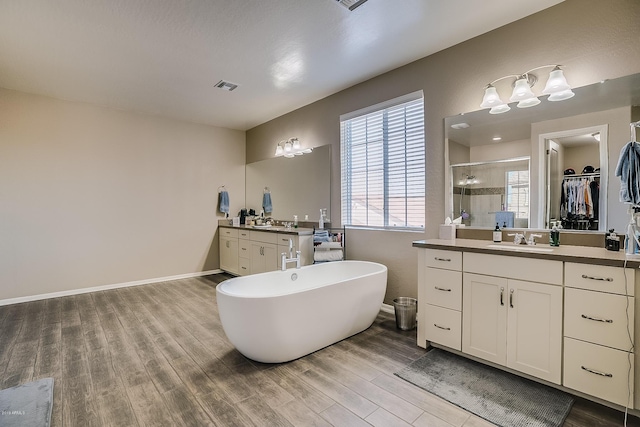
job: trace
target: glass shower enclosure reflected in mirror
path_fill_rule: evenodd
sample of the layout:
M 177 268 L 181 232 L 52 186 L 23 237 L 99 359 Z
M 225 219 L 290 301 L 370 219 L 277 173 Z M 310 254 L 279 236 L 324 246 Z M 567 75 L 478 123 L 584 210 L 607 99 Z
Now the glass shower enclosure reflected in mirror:
M 501 228 L 525 228 L 529 227 L 530 181 L 529 177 L 530 157 L 521 157 L 512 159 L 487 162 L 457 164 L 450 166 L 451 180 L 451 206 L 453 206 L 452 219 L 460 217 L 466 226 L 494 228 L 497 223 Z

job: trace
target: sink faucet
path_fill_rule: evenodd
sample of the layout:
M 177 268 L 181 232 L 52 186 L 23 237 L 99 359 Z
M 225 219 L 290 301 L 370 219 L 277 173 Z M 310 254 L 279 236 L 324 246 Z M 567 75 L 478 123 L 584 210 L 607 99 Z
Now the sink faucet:
M 292 262 L 296 262 L 296 269 L 301 269 L 301 251 L 296 251 L 296 258 L 293 257 L 293 243 L 292 239 L 289 239 L 289 258 L 287 258 L 287 254 L 284 252 L 281 253 L 281 267 L 282 271 L 286 271 L 288 263 Z
M 514 234 L 508 234 L 508 236 L 514 236 L 514 244 L 518 245 L 521 244 L 532 245 L 536 245 L 535 238 L 540 238 L 543 236 L 539 234 L 530 233 L 528 238 L 527 239 L 526 232 L 518 233 L 517 232 Z

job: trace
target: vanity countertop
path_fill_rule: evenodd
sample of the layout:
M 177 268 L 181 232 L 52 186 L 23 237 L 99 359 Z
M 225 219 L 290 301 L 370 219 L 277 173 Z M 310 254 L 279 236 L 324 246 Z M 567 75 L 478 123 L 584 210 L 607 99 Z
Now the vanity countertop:
M 515 245 L 511 242 L 494 243 L 486 240 L 462 239 L 448 240 L 431 239 L 414 241 L 412 247 L 423 248 L 470 252 L 509 256 L 544 259 L 609 266 L 623 267 L 626 259 L 626 266 L 630 268 L 640 268 L 640 256 L 626 256 L 623 250 L 618 252 L 610 251 L 602 247 L 574 246 L 567 245 L 556 247 L 551 247 L 547 244 L 538 244 L 533 246 Z
M 288 229 L 283 226 L 260 227 L 250 226 L 245 225 L 235 226 L 223 224 L 219 224 L 219 227 L 227 228 L 240 229 L 245 229 L 257 231 L 270 232 L 277 232 L 282 234 L 301 235 L 309 235 L 313 234 L 313 229 L 309 228 L 294 228 Z

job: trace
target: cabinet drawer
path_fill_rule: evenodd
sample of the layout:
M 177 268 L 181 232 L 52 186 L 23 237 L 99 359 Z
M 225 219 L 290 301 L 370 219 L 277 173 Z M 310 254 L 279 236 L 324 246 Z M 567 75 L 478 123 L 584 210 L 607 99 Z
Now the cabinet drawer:
M 527 281 L 545 283 L 557 285 L 562 285 L 563 281 L 563 261 L 558 261 L 515 256 L 492 255 L 477 253 L 465 253 L 464 271 L 474 273 Z
M 238 236 L 238 229 L 222 227 L 219 227 L 220 236 L 237 238 Z
M 251 258 L 250 257 L 250 242 L 249 240 L 239 239 L 239 257 Z
M 424 249 L 425 265 L 429 267 L 433 267 L 451 270 L 456 270 L 460 271 L 462 268 L 462 252 L 454 251 L 431 249 Z
M 565 337 L 564 362 L 564 386 L 623 406 L 633 404 L 633 380 L 628 380 L 628 374 L 633 378 L 633 354 Z M 631 387 L 631 397 L 628 396 L 629 391 L 628 387 Z M 629 362 L 632 368 L 629 374 Z
M 462 308 L 462 272 L 427 267 L 425 277 L 426 286 L 425 290 L 426 302 L 429 304 L 460 311 Z
M 424 318 L 426 323 L 425 332 L 426 330 L 426 340 L 436 343 L 461 351 L 461 312 L 443 308 L 427 304 L 424 308 L 426 311 Z
M 242 276 L 249 275 L 250 273 L 250 259 L 248 258 L 241 258 L 243 257 L 239 258 L 239 274 Z
M 629 338 L 629 332 L 633 338 L 634 324 L 634 298 L 625 296 L 578 289 L 565 288 L 565 305 L 564 318 L 565 336 L 627 351 L 632 347 Z M 630 328 L 627 331 L 627 320 Z M 627 301 L 629 306 L 627 311 Z
M 239 229 L 241 230 L 238 230 L 238 236 L 240 239 L 244 239 L 249 240 L 250 238 L 250 230 L 243 229 Z
M 277 233 L 267 232 L 255 231 L 251 230 L 250 233 L 250 240 L 259 242 L 276 244 L 278 239 Z
M 565 286 L 574 288 L 578 288 L 618 294 L 625 295 L 634 295 L 634 290 L 635 270 L 630 268 L 625 269 L 618 267 L 604 266 L 565 262 Z M 627 284 L 625 289 L 625 272 L 626 274 L 626 282 Z
M 277 243 L 278 245 L 287 246 L 288 248 L 290 238 L 292 240 L 294 247 L 298 247 L 298 237 L 297 235 L 287 234 L 278 234 L 277 237 Z

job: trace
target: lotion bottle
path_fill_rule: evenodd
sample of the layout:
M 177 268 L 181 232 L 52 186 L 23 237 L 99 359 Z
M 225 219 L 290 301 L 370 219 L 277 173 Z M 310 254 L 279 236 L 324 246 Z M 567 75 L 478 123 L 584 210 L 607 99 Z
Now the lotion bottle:
M 322 229 L 324 229 L 324 221 L 323 212 L 321 208 L 320 210 L 319 227 L 317 228 Z
M 498 243 L 502 242 L 502 231 L 500 230 L 499 225 L 497 222 L 496 225 L 494 232 L 493 230 L 493 242 Z

